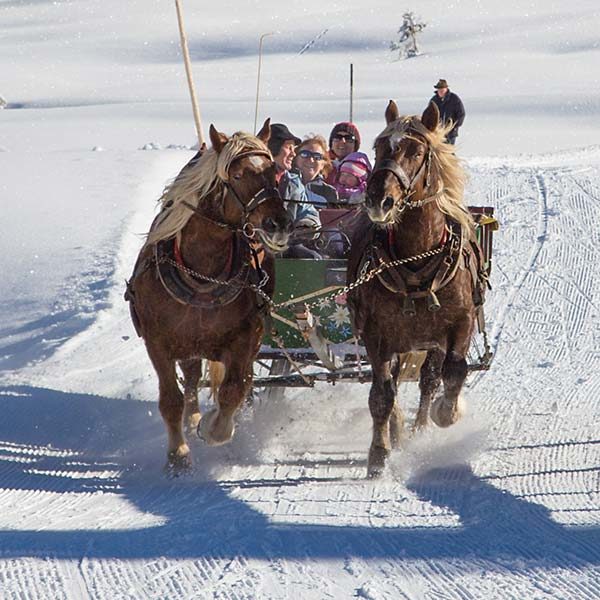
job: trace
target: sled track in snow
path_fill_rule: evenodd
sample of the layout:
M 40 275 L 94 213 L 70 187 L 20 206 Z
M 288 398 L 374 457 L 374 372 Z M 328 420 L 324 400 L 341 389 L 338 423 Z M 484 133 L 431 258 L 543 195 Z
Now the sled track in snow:
M 539 172 L 534 175 L 534 180 L 537 191 L 538 205 L 538 211 L 537 232 L 534 244 L 532 246 L 528 259 L 521 269 L 521 271 L 507 296 L 506 301 L 499 311 L 490 335 L 492 350 L 495 354 L 498 350 L 508 311 L 512 308 L 514 302 L 516 297 L 534 268 L 543 246 L 546 239 L 548 223 L 547 206 L 548 192 L 542 172 Z

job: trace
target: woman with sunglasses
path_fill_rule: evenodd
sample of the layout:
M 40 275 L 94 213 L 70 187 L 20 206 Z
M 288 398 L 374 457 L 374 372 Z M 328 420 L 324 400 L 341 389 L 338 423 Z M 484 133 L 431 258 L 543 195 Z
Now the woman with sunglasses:
M 324 137 L 317 135 L 306 139 L 297 146 L 294 165 L 301 175 L 309 201 L 314 202 L 319 208 L 338 207 L 338 194 L 335 188 L 327 183 L 323 178 L 332 168 L 331 161 L 328 155 L 327 143 Z M 342 235 L 338 229 L 340 220 L 336 219 L 328 226 L 324 227 L 319 238 L 315 243 L 320 252 L 332 258 L 342 258 L 347 250 L 346 237 Z
M 351 122 L 340 122 L 335 125 L 332 130 L 329 137 L 329 152 L 333 168 L 326 178 L 327 183 L 333 185 L 336 179 L 337 171 L 342 160 L 351 153 L 358 151 L 361 141 L 360 134 L 355 124 Z
M 296 155 L 293 165 L 300 173 L 309 201 L 324 207 L 330 204 L 335 205 L 338 199 L 337 193 L 334 187 L 326 183 L 324 178 L 332 168 L 328 154 L 326 140 L 321 136 L 316 135 L 303 140 L 296 148 Z

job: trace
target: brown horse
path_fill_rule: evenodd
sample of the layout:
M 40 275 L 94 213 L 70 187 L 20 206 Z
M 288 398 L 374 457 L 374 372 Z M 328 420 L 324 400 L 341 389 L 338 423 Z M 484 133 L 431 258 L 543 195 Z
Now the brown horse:
M 483 295 L 479 276 L 483 267 L 474 237 L 474 223 L 462 200 L 465 176 L 452 147 L 443 141 L 448 129 L 438 125 L 439 113 L 433 102 L 420 117 L 400 117 L 395 102 L 390 101 L 386 113 L 387 127 L 375 140 L 376 163 L 366 191 L 366 217 L 354 238 L 349 261 L 348 282 L 354 282 L 362 276 L 366 281 L 347 295 L 355 329 L 364 341 L 372 367 L 373 379 L 369 397 L 369 406 L 373 422 L 373 432 L 368 461 L 368 477 L 376 477 L 381 473 L 392 446 L 398 447 L 403 426 L 402 414 L 396 403 L 396 388 L 400 354 L 413 351 L 428 351 L 420 372 L 420 401 L 414 429 L 426 426 L 431 406 L 431 418 L 438 426 L 447 427 L 459 419 L 461 411 L 459 395 L 467 374 L 466 356 Z M 432 399 L 443 380 L 443 395 L 431 405 Z M 369 279 L 368 274 L 380 269 L 380 273 Z M 383 263 L 393 263 L 392 267 L 381 268 Z
M 191 466 L 190 452 L 183 430 L 184 422 L 188 430 L 196 430 L 209 445 L 228 443 L 234 433 L 234 415 L 252 386 L 252 365 L 263 335 L 263 311 L 266 298 L 272 294 L 274 271 L 272 258 L 268 255 L 262 261 L 256 249 L 258 241 L 269 252 L 281 252 L 287 248 L 291 224 L 276 188 L 274 163 L 266 145 L 270 135 L 270 124 L 268 119 L 257 136 L 237 132 L 229 138 L 210 126 L 212 148 L 188 164 L 162 195 L 162 208 L 142 249 L 126 294 L 136 328 L 143 339 L 159 380 L 159 408 L 168 432 L 168 467 L 176 471 Z M 215 383 L 216 407 L 201 418 L 197 397 L 197 388 L 202 369 L 202 358 L 208 359 L 221 375 Z M 176 363 L 180 366 L 184 378 L 183 394 L 177 382 Z

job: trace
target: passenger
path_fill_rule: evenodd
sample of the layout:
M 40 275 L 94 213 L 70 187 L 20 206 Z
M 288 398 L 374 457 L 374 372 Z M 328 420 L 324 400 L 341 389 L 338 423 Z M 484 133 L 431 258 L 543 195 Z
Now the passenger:
M 333 185 L 341 161 L 349 154 L 359 150 L 361 141 L 360 134 L 355 124 L 350 122 L 340 122 L 333 127 L 329 137 L 330 157 L 332 161 L 333 168 L 330 174 L 326 178 L 327 183 Z
M 296 148 L 296 157 L 293 163 L 300 173 L 309 201 L 321 206 L 334 205 L 338 202 L 337 192 L 334 187 L 326 183 L 324 178 L 332 169 L 331 161 L 328 155 L 326 139 L 317 135 L 303 140 Z
M 304 230 L 305 234 L 300 234 L 304 241 L 312 240 L 319 231 L 311 232 L 320 228 L 320 221 L 316 208 L 307 202 L 306 190 L 302 182 L 300 174 L 292 169 L 292 165 L 295 154 L 295 146 L 301 142 L 299 138 L 291 133 L 285 124 L 276 123 L 271 125 L 271 136 L 268 143 L 269 150 L 273 156 L 277 171 L 276 178 L 280 194 L 286 205 L 286 209 L 291 218 L 296 232 Z M 319 253 L 307 247 L 302 243 L 293 243 L 283 257 L 306 258 L 321 258 Z
M 367 155 L 361 152 L 354 152 L 349 154 L 341 161 L 334 185 L 337 191 L 340 201 L 344 201 L 350 204 L 355 204 L 363 201 L 368 178 L 372 172 L 372 168 Z
M 309 201 L 316 203 L 319 208 L 338 207 L 338 197 L 336 189 L 324 181 L 323 177 L 331 168 L 331 163 L 327 150 L 326 140 L 321 136 L 314 136 L 306 139 L 296 148 L 297 154 L 294 163 L 301 173 Z M 345 251 L 344 236 L 338 231 L 337 222 L 322 229 L 319 239 L 314 245 L 327 256 L 341 258 Z

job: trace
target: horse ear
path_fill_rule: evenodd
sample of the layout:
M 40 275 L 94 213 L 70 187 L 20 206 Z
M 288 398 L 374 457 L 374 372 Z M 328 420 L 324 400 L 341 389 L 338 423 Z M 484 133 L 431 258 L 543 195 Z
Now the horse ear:
M 430 102 L 428 106 L 422 115 L 421 119 L 422 123 L 428 130 L 433 131 L 437 128 L 439 122 L 440 114 L 438 108 L 434 102 Z
M 385 112 L 386 123 L 389 124 L 394 121 L 396 121 L 399 117 L 399 112 L 398 108 L 396 104 L 393 100 L 390 100 Z
M 256 135 L 260 140 L 267 145 L 271 135 L 270 122 L 270 118 L 267 118 L 264 123 L 260 131 Z
M 213 147 L 217 153 L 220 153 L 223 148 L 223 146 L 227 143 L 228 139 L 226 135 L 216 130 L 216 128 L 211 123 L 209 130 L 209 136 Z

